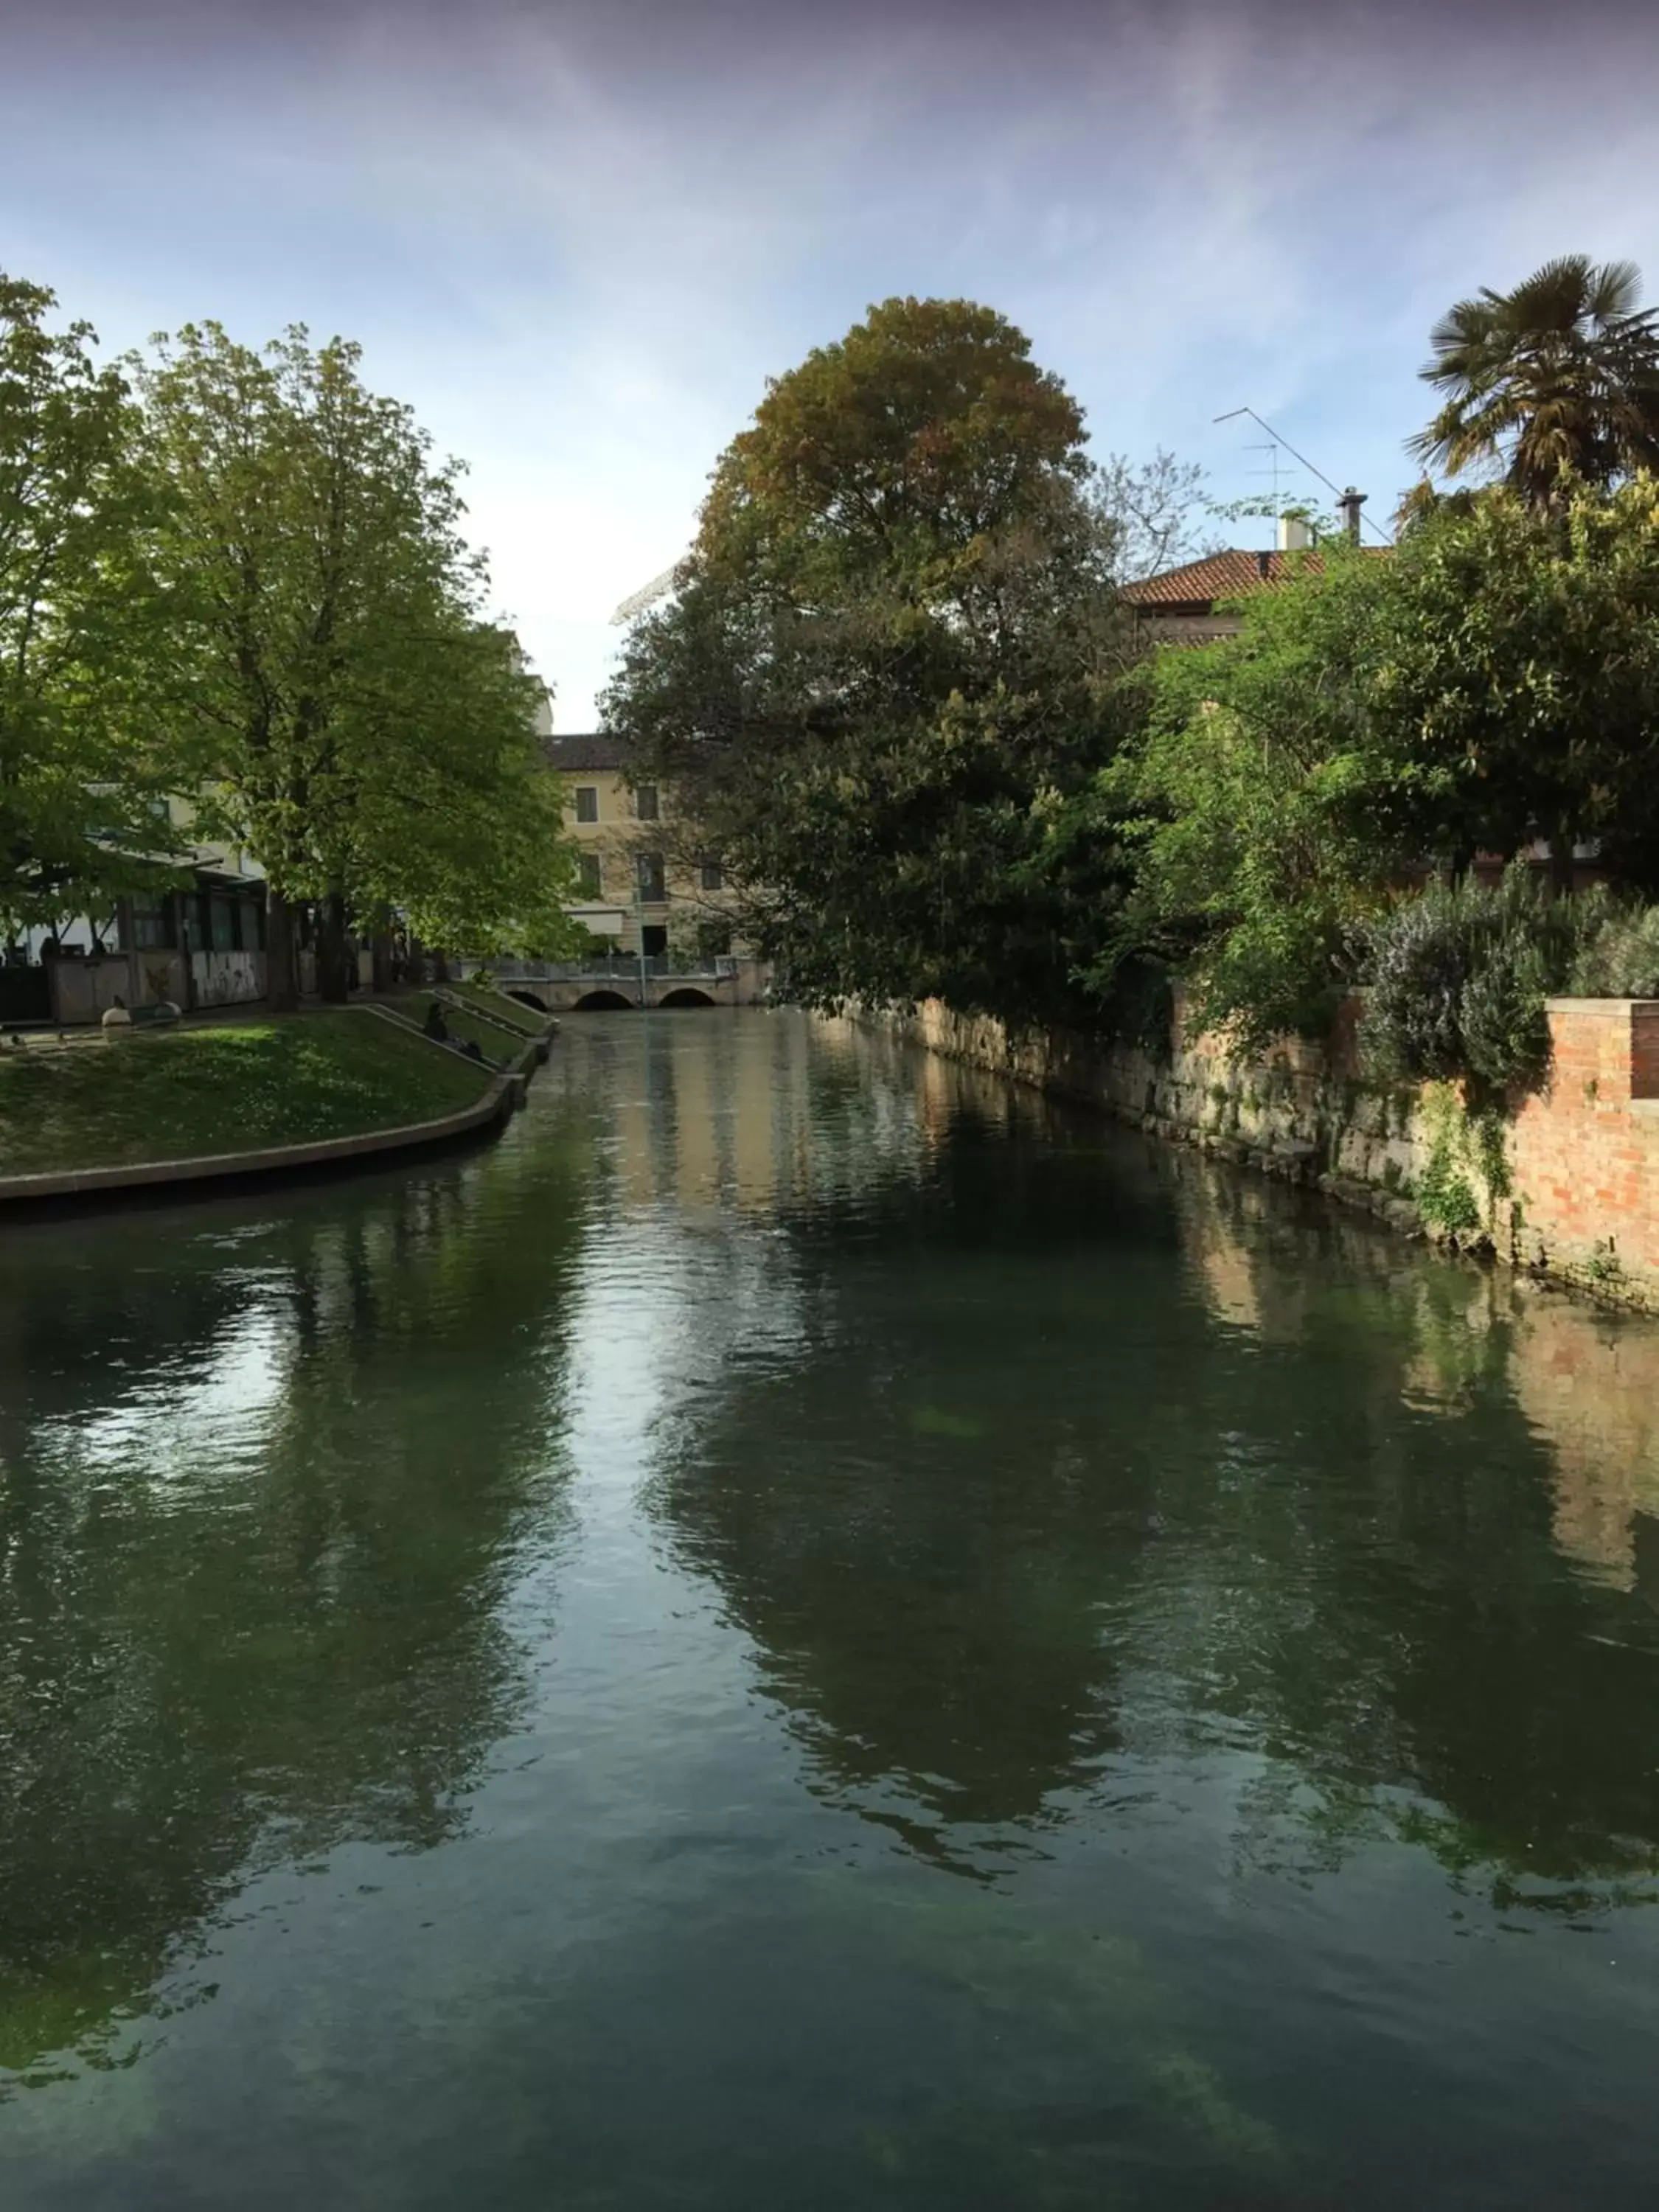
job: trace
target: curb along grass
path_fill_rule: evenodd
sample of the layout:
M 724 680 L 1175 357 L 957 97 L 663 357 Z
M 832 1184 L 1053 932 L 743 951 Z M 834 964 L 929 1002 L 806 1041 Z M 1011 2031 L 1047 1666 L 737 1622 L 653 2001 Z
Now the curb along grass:
M 213 1037 L 199 1086 L 188 1063 L 118 1063 L 125 1121 L 97 1085 L 113 1071 L 100 1048 L 77 1054 L 70 1077 L 76 1090 L 55 1100 L 46 1086 L 63 1078 L 64 1067 L 0 1066 L 0 1159 L 21 1148 L 6 1139 L 7 1109 L 40 1115 L 24 1140 L 41 1164 L 0 1176 L 0 1214 L 39 1205 L 89 1204 L 142 1190 L 183 1194 L 232 1182 L 384 1164 L 387 1158 L 454 1144 L 501 1127 L 521 1102 L 535 1068 L 546 1060 L 556 1024 L 549 1021 L 537 1036 L 516 1037 L 522 1047 L 468 1098 L 465 1073 L 484 1073 L 454 1046 L 434 1044 L 397 1014 L 368 1005 L 305 1012 L 283 1023 L 224 1024 L 122 1041 L 106 1048 L 121 1054 L 176 1051 L 192 1039 Z M 246 1047 L 249 1085 L 263 1079 L 269 1087 L 249 1103 L 243 1126 L 276 1141 L 167 1152 L 147 1150 L 133 1117 L 152 1103 L 177 1118 L 167 1126 L 188 1132 L 192 1114 L 218 1135 L 250 1094 L 238 1088 L 236 1054 Z M 376 1115 L 367 1126 L 331 1127 L 328 1133 L 282 1135 L 283 1108 L 300 1121 L 336 1123 L 367 1110 Z M 387 1053 L 364 1048 L 366 1019 L 398 1036 Z M 285 1099 L 279 1081 L 298 1066 L 310 1085 Z M 24 1077 L 27 1094 L 8 1102 L 6 1090 Z M 377 1118 L 389 1104 L 395 1116 L 401 1100 L 407 1118 Z M 112 1138 L 127 1157 L 108 1158 Z

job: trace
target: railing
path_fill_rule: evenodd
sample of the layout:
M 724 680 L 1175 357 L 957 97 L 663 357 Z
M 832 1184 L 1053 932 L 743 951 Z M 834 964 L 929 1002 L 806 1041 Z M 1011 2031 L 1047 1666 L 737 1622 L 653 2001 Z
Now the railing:
M 720 980 L 736 975 L 742 963 L 735 955 L 706 957 L 616 953 L 591 955 L 586 960 L 573 963 L 552 963 L 504 958 L 481 963 L 497 978 L 525 982 L 575 982 L 612 980 L 638 981 L 642 973 L 647 979 Z

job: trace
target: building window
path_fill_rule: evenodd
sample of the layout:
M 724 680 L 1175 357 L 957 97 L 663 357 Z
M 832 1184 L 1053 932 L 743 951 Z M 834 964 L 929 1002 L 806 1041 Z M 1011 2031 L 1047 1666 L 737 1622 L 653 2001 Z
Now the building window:
M 592 854 L 581 854 L 578 860 L 578 887 L 581 895 L 589 899 L 599 898 L 602 890 L 602 874 L 599 856 Z
M 724 888 L 724 876 L 723 866 L 718 859 L 705 856 L 701 864 L 701 889 L 706 892 L 719 892 Z
M 659 817 L 659 792 L 655 785 L 640 785 L 635 793 L 637 818 L 642 821 L 657 821 Z
M 598 789 L 594 787 L 578 787 L 575 792 L 575 820 L 580 823 L 595 823 L 599 821 Z
M 654 853 L 641 853 L 636 856 L 637 879 L 640 900 L 646 903 L 663 903 L 666 897 L 663 855 Z
M 141 951 L 169 949 L 174 942 L 168 901 L 162 899 L 149 903 L 135 901 L 131 908 L 132 949 Z
M 249 953 L 263 951 L 262 939 L 263 907 L 257 898 L 248 897 L 239 900 L 236 903 L 240 949 Z
M 233 902 L 227 898 L 214 896 L 207 901 L 209 933 L 207 943 L 215 952 L 237 950 L 237 918 Z

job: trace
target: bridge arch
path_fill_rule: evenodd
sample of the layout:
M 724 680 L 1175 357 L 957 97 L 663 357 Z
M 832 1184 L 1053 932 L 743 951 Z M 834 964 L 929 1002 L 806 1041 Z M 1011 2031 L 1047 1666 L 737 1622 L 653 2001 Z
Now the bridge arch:
M 518 987 L 508 987 L 506 991 L 507 995 L 544 1014 L 550 1010 L 546 998 L 527 988 Z
M 658 1002 L 662 1009 L 672 1009 L 690 1007 L 714 1007 L 718 1001 L 706 991 L 693 987 L 683 986 L 668 990 Z
M 634 1002 L 621 993 L 605 988 L 599 988 L 586 993 L 575 1000 L 573 1011 L 586 1012 L 633 1010 Z

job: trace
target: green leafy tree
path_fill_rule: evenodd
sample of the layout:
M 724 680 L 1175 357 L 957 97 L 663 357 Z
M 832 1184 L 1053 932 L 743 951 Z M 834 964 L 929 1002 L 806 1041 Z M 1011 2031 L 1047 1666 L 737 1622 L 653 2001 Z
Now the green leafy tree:
M 992 310 L 963 301 L 892 299 L 770 386 L 752 422 L 722 456 L 674 599 L 635 626 L 604 708 L 609 724 L 636 742 L 641 774 L 669 783 L 745 903 L 741 925 L 784 964 L 803 999 L 948 997 L 956 1005 L 1036 1016 L 1076 1012 L 1083 910 L 1112 896 L 1110 872 L 1095 847 L 1073 847 L 1067 871 L 1037 870 L 1050 818 L 1110 755 L 1116 724 L 1112 682 L 1128 647 L 1115 601 L 1114 520 L 1091 499 L 1080 410 L 1057 380 L 1032 363 L 1026 338 Z
M 1602 486 L 1638 471 L 1659 469 L 1659 310 L 1640 308 L 1640 273 L 1632 262 L 1595 263 L 1583 254 L 1553 259 L 1506 295 L 1487 288 L 1454 306 L 1432 332 L 1433 357 L 1421 374 L 1445 397 L 1438 414 L 1407 448 L 1418 459 L 1455 476 L 1469 471 L 1502 478 L 1534 506 L 1551 507 L 1563 499 L 1562 476 Z
M 1596 839 L 1616 871 L 1648 887 L 1659 878 L 1659 482 L 1641 475 L 1605 495 L 1580 486 L 1558 514 L 1544 513 L 1507 489 L 1491 489 L 1404 538 L 1377 600 L 1383 618 L 1367 652 L 1374 712 L 1396 750 L 1408 750 L 1433 776 L 1436 804 L 1426 848 L 1465 860 L 1479 848 L 1508 860 L 1539 836 L 1549 840 L 1559 882 L 1569 882 L 1574 843 Z
M 1144 727 L 1085 802 L 1103 835 L 1133 854 L 1133 884 L 1097 956 L 1094 982 L 1103 997 L 1125 960 L 1148 957 L 1187 976 L 1200 1018 L 1255 1046 L 1283 1030 L 1319 1029 L 1352 976 L 1352 932 L 1408 861 L 1443 783 L 1376 714 L 1370 676 L 1390 580 L 1389 565 L 1338 544 L 1285 588 L 1255 593 L 1239 605 L 1240 634 L 1202 647 L 1161 651 L 1136 678 L 1144 702 Z
M 104 915 L 122 893 L 159 879 L 145 856 L 167 857 L 174 842 L 164 818 L 164 782 L 131 737 L 128 672 L 150 619 L 141 556 L 149 515 L 144 477 L 134 462 L 132 406 L 124 377 L 94 359 L 94 332 L 83 321 L 52 329 L 53 294 L 0 273 L 0 936 L 35 926 L 57 929 L 78 915 Z
M 1157 655 L 1143 676 L 1143 728 L 1079 810 L 1101 838 L 1133 854 L 1133 889 L 1103 930 L 1092 980 L 1100 992 L 1129 956 L 1153 957 L 1188 978 L 1201 1014 L 1255 1044 L 1283 1029 L 1316 1030 L 1359 972 L 1359 933 L 1411 877 L 1437 860 L 1461 875 L 1479 851 L 1510 860 L 1546 837 L 1565 883 L 1576 843 L 1595 839 L 1617 872 L 1647 886 L 1659 872 L 1659 484 L 1641 476 L 1605 495 L 1580 487 L 1560 514 L 1544 513 L 1501 487 L 1429 516 L 1387 556 L 1330 544 L 1285 584 L 1241 600 L 1237 636 Z
M 341 776 L 350 779 L 354 803 L 331 819 L 330 874 L 352 885 L 355 907 L 368 916 L 399 915 L 417 940 L 484 955 L 509 951 L 557 959 L 586 945 L 586 935 L 563 911 L 578 896 L 575 849 L 564 836 L 562 795 L 532 725 L 537 692 L 513 633 L 475 617 L 452 599 L 436 599 L 419 618 L 413 611 L 380 634 L 380 652 L 342 708 Z M 441 742 L 433 743 L 432 703 L 444 704 Z
M 156 359 L 139 370 L 153 466 L 168 505 L 160 562 L 168 607 L 169 653 L 154 703 L 176 737 L 181 770 L 201 789 L 204 822 L 259 860 L 269 878 L 270 998 L 278 1007 L 295 1003 L 295 906 L 313 901 L 320 919 L 320 978 L 325 996 L 343 996 L 345 927 L 407 906 L 457 944 L 496 942 L 514 913 L 528 934 L 541 935 L 570 865 L 557 842 L 532 726 L 536 687 L 481 620 L 486 568 L 463 542 L 457 465 L 436 465 L 409 408 L 364 387 L 358 347 L 337 339 L 315 350 L 298 326 L 258 354 L 210 324 L 156 340 Z M 525 841 L 544 831 L 544 894 L 529 900 Z

